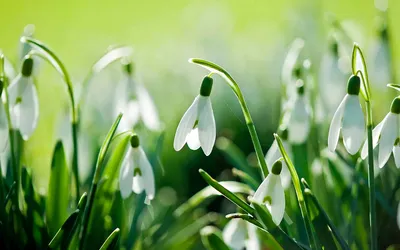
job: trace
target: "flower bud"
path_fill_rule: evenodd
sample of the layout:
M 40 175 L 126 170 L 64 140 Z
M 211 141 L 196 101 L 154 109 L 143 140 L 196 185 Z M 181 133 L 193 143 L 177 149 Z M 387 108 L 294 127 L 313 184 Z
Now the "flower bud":
M 360 77 L 356 75 L 351 75 L 348 81 L 347 89 L 347 93 L 350 95 L 358 95 L 360 91 Z
M 400 96 L 396 97 L 392 102 L 391 107 L 391 113 L 398 114 L 400 114 Z
M 139 147 L 140 143 L 140 142 L 139 138 L 137 134 L 135 134 L 131 136 L 130 142 L 132 147 L 135 148 Z
M 299 81 L 298 79 L 296 83 L 297 93 L 301 96 L 305 95 L 304 94 L 305 89 L 304 87 L 304 83 L 303 81 L 299 79 Z
M 23 76 L 27 77 L 31 76 L 33 68 L 33 59 L 29 57 L 25 57 L 25 59 L 24 59 L 21 72 Z
M 213 78 L 209 77 L 210 76 L 205 76 L 202 82 L 202 84 L 200 90 L 200 95 L 205 96 L 205 97 L 210 96 L 210 95 L 212 88 L 213 82 Z

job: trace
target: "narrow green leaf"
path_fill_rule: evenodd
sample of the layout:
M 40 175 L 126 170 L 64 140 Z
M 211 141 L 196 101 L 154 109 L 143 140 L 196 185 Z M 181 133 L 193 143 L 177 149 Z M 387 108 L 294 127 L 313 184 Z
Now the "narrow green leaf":
M 387 84 L 387 87 L 392 88 L 398 91 L 400 91 L 400 84 Z
M 251 214 L 255 213 L 254 212 L 254 209 L 248 204 L 242 200 L 237 196 L 233 193 L 231 192 L 220 184 L 207 173 L 203 170 L 199 168 L 199 173 L 208 184 L 213 187 L 224 196 L 229 200 L 247 212 Z
M 14 194 L 16 190 L 16 182 L 13 182 L 5 198 L 4 205 L 5 206 L 7 206 L 8 202 L 12 200 L 11 199 Z
M 83 211 L 84 207 L 86 206 L 87 198 L 87 193 L 85 193 L 87 192 L 83 193 L 78 203 L 77 208 L 82 211 Z
M 187 213 L 200 206 L 200 204 L 214 197 L 221 195 L 222 194 L 209 185 L 194 195 L 188 200 L 176 209 L 174 213 L 175 217 L 179 217 L 186 213 Z M 231 181 L 224 181 L 218 183 L 223 187 L 233 193 L 241 193 L 247 195 L 253 194 L 253 190 L 248 186 L 242 183 Z
M 274 230 L 277 226 L 273 221 L 270 213 L 267 209 L 265 205 L 262 205 L 258 203 L 253 200 L 251 200 L 253 206 L 255 210 L 255 214 L 257 218 L 261 223 L 266 230 Z
M 48 245 L 50 249 L 55 249 L 59 247 L 59 246 L 64 244 L 62 243 L 70 241 L 74 232 L 74 229 L 76 229 L 75 224 L 77 223 L 79 216 L 79 210 L 76 210 L 68 217 L 61 227 L 57 232 Z
M 118 249 L 118 243 L 120 236 L 120 229 L 118 228 L 116 228 L 108 237 L 99 250 L 111 250 Z
M 54 236 L 57 231 L 63 223 L 68 216 L 67 211 L 70 197 L 69 182 L 69 172 L 67 164 L 66 159 L 64 148 L 62 142 L 58 141 L 56 144 L 53 154 L 53 157 L 51 165 L 50 176 L 48 190 L 48 195 L 46 203 L 46 218 L 48 230 L 50 237 Z
M 222 234 L 221 234 L 220 230 L 215 227 L 211 226 L 208 226 L 203 228 L 200 232 L 201 237 L 204 247 L 209 250 L 230 250 L 230 249 L 225 243 L 222 238 Z

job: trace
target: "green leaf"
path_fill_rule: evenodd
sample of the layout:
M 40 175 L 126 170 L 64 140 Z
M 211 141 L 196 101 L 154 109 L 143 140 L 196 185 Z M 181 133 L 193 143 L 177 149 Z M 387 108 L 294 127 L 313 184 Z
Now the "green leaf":
M 201 229 L 200 233 L 203 244 L 206 249 L 211 250 L 230 250 L 230 249 L 225 243 L 222 238 L 222 236 L 220 230 L 215 227 L 211 226 L 208 226 Z
M 366 101 L 369 101 L 371 96 L 370 86 L 369 81 L 367 69 L 365 59 L 363 53 L 361 49 L 358 45 L 357 43 L 354 43 L 352 55 L 352 71 L 353 75 L 360 75 L 362 83 L 361 86 L 360 90 Z
M 254 209 L 248 204 L 242 200 L 237 196 L 233 193 L 231 192 L 220 184 L 207 173 L 203 170 L 199 168 L 199 173 L 208 184 L 213 187 L 224 196 L 229 200 L 241 208 L 245 211 L 251 214 L 253 214 L 254 213 Z
M 179 217 L 186 213 L 191 211 L 196 208 L 200 206 L 200 204 L 214 197 L 221 195 L 223 195 L 211 186 L 207 186 L 194 195 L 188 200 L 176 209 L 174 213 L 175 217 Z M 253 191 L 250 187 L 245 184 L 237 182 L 231 181 L 224 181 L 218 183 L 226 189 L 233 193 L 240 193 L 244 194 L 249 195 L 253 193 Z
M 70 197 L 69 182 L 69 172 L 66 160 L 64 148 L 62 142 L 58 141 L 56 144 L 53 154 L 53 157 L 51 165 L 50 176 L 48 190 L 48 195 L 46 203 L 46 218 L 48 230 L 50 237 L 54 236 L 55 234 L 67 217 L 67 211 Z
M 387 84 L 387 87 L 392 88 L 398 91 L 400 91 L 400 84 Z
M 253 200 L 251 200 L 253 206 L 255 210 L 255 214 L 259 222 L 261 222 L 265 230 L 272 230 L 276 228 L 277 226 L 273 221 L 270 213 L 267 209 L 265 205 L 262 205 L 258 203 Z
M 106 240 L 100 248 L 100 250 L 109 250 L 118 249 L 118 243 L 120 236 L 120 229 L 118 228 L 116 228 L 108 237 Z
M 70 215 L 57 232 L 48 245 L 50 249 L 55 249 L 59 247 L 59 246 L 63 246 L 68 245 L 68 244 L 71 240 L 75 230 L 76 230 L 76 222 L 77 224 L 79 218 L 80 210 L 76 210 Z M 65 249 L 67 248 L 63 248 L 61 249 Z

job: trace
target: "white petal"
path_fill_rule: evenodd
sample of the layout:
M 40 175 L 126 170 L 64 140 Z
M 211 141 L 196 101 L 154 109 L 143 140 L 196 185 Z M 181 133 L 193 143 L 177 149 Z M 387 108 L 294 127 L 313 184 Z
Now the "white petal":
M 332 119 L 329 130 L 328 141 L 328 147 L 330 151 L 334 152 L 336 149 L 339 138 L 340 131 L 342 126 L 342 122 L 344 107 L 348 99 L 349 95 L 346 95 L 343 99 L 341 103 L 339 105 Z
M 400 168 L 400 146 L 398 145 L 397 145 L 393 147 L 393 154 L 395 162 L 396 167 L 399 168 Z
M 388 117 L 386 118 L 384 123 L 382 126 L 381 135 L 379 141 L 379 157 L 378 155 L 379 168 L 381 168 L 385 165 L 389 158 L 393 148 L 394 144 L 395 141 L 397 137 L 398 123 L 398 115 L 392 114 L 394 113 L 389 113 Z
M 146 193 L 146 197 L 148 200 L 152 200 L 154 198 L 155 194 L 155 182 L 153 170 L 151 165 L 145 153 L 141 147 L 138 148 L 139 156 L 139 163 L 138 161 L 141 170 L 142 170 L 144 185 L 144 189 Z
M 342 127 L 342 132 L 344 145 L 346 149 L 349 153 L 353 155 L 358 152 L 363 143 L 365 139 L 365 120 L 363 112 L 360 105 L 358 96 L 354 95 L 349 95 L 348 101 L 346 103 L 344 109 Z
M 177 129 L 174 140 L 174 149 L 177 151 L 181 150 L 185 143 L 186 143 L 186 138 L 190 131 L 191 132 L 196 121 L 197 120 L 199 96 L 197 96 L 191 105 L 185 113 L 182 118 L 177 128 Z
M 198 109 L 199 125 L 198 123 L 199 135 L 200 143 L 204 153 L 207 157 L 211 152 L 215 143 L 216 137 L 216 128 L 215 121 L 211 101 L 209 97 L 200 96 Z
M 4 105 L 0 97 L 0 153 L 4 152 L 7 146 L 8 142 L 8 126 L 6 114 Z
M 271 173 L 272 169 L 272 166 L 275 161 L 282 157 L 277 144 L 276 139 L 272 144 L 265 157 L 268 169 Z M 286 163 L 283 162 L 282 166 L 282 170 L 280 175 L 283 187 L 286 189 L 290 187 L 291 181 L 291 177 L 290 172 L 286 164 Z M 283 141 L 284 146 L 290 158 L 291 158 L 291 149 L 290 151 L 291 146 L 285 141 Z
M 290 116 L 288 124 L 289 138 L 288 138 L 291 143 L 300 144 L 305 142 L 309 134 L 310 128 L 310 113 L 308 105 L 305 100 L 303 96 L 298 96 L 294 104 L 293 109 Z
M 245 222 L 241 219 L 231 219 L 226 225 L 222 233 L 223 239 L 226 244 L 232 249 L 237 250 L 242 250 L 245 246 L 245 241 L 247 237 L 246 227 Z
M 382 127 L 383 124 L 385 120 L 388 116 L 387 114 L 384 119 L 374 128 L 372 132 L 373 142 L 373 148 L 375 149 L 378 144 L 379 139 Z M 363 160 L 367 157 L 368 153 L 368 141 L 366 140 L 363 146 L 361 153 L 361 157 Z
M 28 84 L 24 92 L 22 97 L 22 101 L 20 105 L 20 127 L 19 127 L 22 137 L 26 140 L 29 138 L 37 126 L 38 119 L 39 115 L 39 104 L 38 97 L 35 85 L 31 81 L 31 84 Z
M 270 212 L 273 220 L 276 225 L 279 225 L 283 218 L 285 209 L 285 200 L 284 191 L 282 186 L 280 177 L 273 174 L 269 174 L 259 187 L 254 195 L 254 200 L 260 203 L 264 203 L 265 197 L 269 196 L 271 199 L 271 204 L 265 204 L 267 208 Z
M 141 84 L 137 84 L 137 96 L 138 98 L 141 117 L 144 123 L 149 129 L 154 130 L 159 130 L 160 128 L 160 122 L 157 110 L 155 105 L 150 95 L 146 89 Z
M 248 232 L 248 238 L 245 243 L 246 247 L 246 249 L 251 250 L 261 250 L 260 241 L 257 234 L 257 227 L 254 225 L 250 223 L 245 223 L 247 224 Z
M 11 114 L 10 113 L 11 117 L 12 124 L 14 128 L 19 128 L 20 120 L 20 109 L 18 104 L 22 98 L 22 95 L 25 89 L 28 84 L 29 79 L 27 77 L 23 77 L 20 73 L 11 83 L 8 88 L 10 110 Z
M 119 185 L 122 198 L 128 198 L 132 191 L 133 177 L 134 164 L 133 153 L 131 148 L 130 147 L 125 155 L 123 162 L 121 166 L 119 178 Z
M 116 116 L 117 115 L 121 112 L 123 113 L 120 123 L 118 127 L 119 131 L 123 132 L 129 130 L 130 130 L 136 125 L 139 120 L 140 115 L 139 112 L 139 103 L 135 100 L 131 100 L 127 103 L 122 103 L 122 101 L 117 103 L 117 108 L 116 106 L 117 112 Z
M 193 129 L 192 129 L 190 133 L 187 135 L 186 140 L 188 147 L 192 150 L 196 150 L 200 148 L 199 132 L 197 127 Z

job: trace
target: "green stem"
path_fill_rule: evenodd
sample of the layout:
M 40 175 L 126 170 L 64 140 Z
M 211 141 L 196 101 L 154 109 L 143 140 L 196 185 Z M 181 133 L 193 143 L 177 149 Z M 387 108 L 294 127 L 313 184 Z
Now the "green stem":
M 71 79 L 65 66 L 56 54 L 50 49 L 46 45 L 39 41 L 29 37 L 21 37 L 21 42 L 26 43 L 32 46 L 35 50 L 32 51 L 28 54 L 38 56 L 44 59 L 50 63 L 57 71 L 62 77 L 67 86 L 69 96 L 71 104 L 71 114 L 72 112 L 71 121 L 72 136 L 73 146 L 73 152 L 72 169 L 74 173 L 76 197 L 76 204 L 79 200 L 80 196 L 79 190 L 80 191 L 79 185 L 80 185 L 78 166 L 78 132 L 77 134 L 78 115 L 77 108 L 76 108 L 74 95 L 73 86 Z
M 373 127 L 372 122 L 372 112 L 371 105 L 369 101 L 366 102 L 367 118 L 367 129 L 368 151 L 368 177 L 369 199 L 369 204 L 370 212 L 369 216 L 370 228 L 370 250 L 377 250 L 378 248 L 377 238 L 376 215 L 376 207 L 375 188 L 374 165 L 373 145 L 372 132 Z
M 307 235 L 310 245 L 312 249 L 316 249 L 316 245 L 315 244 L 316 241 L 314 237 L 315 237 L 312 230 L 312 224 L 310 219 L 308 213 L 304 198 L 301 187 L 300 181 L 298 175 L 294 166 L 287 154 L 286 150 L 285 150 L 281 139 L 277 134 L 273 134 L 278 144 L 281 154 L 282 155 L 289 170 L 292 178 L 292 181 L 295 191 L 300 208 L 301 213 L 305 226 Z
M 245 101 L 244 97 L 238 84 L 228 72 L 224 69 L 218 65 L 203 59 L 191 58 L 193 59 L 189 59 L 189 62 L 199 65 L 213 72 L 218 74 L 225 79 L 235 94 L 238 100 L 242 110 L 251 138 L 256 154 L 261 172 L 264 179 L 269 173 L 260 142 L 249 110 Z

